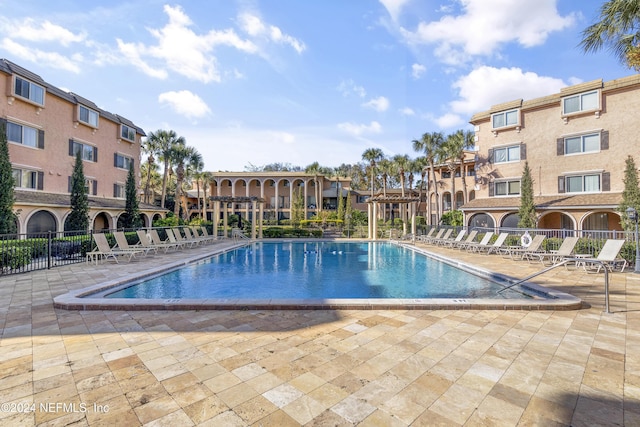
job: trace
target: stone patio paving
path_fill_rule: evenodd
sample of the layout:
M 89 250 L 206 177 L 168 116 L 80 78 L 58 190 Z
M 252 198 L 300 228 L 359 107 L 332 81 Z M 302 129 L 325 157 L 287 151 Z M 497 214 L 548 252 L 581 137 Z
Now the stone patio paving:
M 553 425 L 640 425 L 640 276 L 630 272 L 612 274 L 610 313 L 604 312 L 603 275 L 557 268 L 534 281 L 583 298 L 586 308 L 575 311 L 426 310 L 298 311 L 68 311 L 53 308 L 53 297 L 177 259 L 185 254 L 169 253 L 118 264 L 76 265 L 0 278 L 0 424 L 13 426 L 52 425 L 246 426 L 347 425 L 403 426 L 408 425 L 476 426 Z M 428 247 L 435 252 L 458 257 L 480 266 L 520 278 L 541 269 L 540 265 L 493 256 L 474 255 L 450 249 Z M 211 250 L 204 246 L 188 252 Z

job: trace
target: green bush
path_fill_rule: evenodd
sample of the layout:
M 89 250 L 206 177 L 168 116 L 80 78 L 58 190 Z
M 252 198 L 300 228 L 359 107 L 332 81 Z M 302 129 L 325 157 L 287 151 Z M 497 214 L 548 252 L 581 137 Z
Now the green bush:
M 307 229 L 287 227 L 268 227 L 263 229 L 263 238 L 296 238 L 313 237 L 317 238 L 322 236 L 322 230 L 314 229 Z
M 30 247 L 24 247 L 12 246 L 10 247 L 6 247 L 0 248 L 0 271 L 4 271 L 5 269 L 12 270 L 18 269 L 30 263 L 32 259 L 32 251 Z

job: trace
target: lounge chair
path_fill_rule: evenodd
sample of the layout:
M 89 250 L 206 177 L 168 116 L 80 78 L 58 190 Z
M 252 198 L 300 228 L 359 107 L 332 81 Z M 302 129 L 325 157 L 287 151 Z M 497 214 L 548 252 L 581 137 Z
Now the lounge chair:
M 192 240 L 197 242 L 200 244 L 204 244 L 210 242 L 211 240 L 210 238 L 201 236 L 195 230 L 188 227 L 186 227 L 182 230 L 184 230 L 185 236 L 187 240 L 188 241 Z
M 625 243 L 625 239 L 608 239 L 603 246 L 597 257 L 593 258 L 587 258 L 576 261 L 576 265 L 581 264 L 587 272 L 595 270 L 595 272 L 599 272 L 603 266 L 612 272 L 617 266 L 621 265 L 621 272 L 623 272 L 627 264 L 626 260 L 618 256 L 622 248 Z
M 417 239 L 419 241 L 426 241 L 426 240 L 431 238 L 435 232 L 436 231 L 436 227 L 432 227 L 426 234 L 418 236 Z
M 204 226 L 200 226 L 200 228 L 204 237 L 207 237 L 214 241 L 218 239 L 217 236 L 211 235 L 208 232 L 207 228 Z
M 453 232 L 453 228 L 450 228 L 445 231 L 444 235 L 440 238 L 433 239 L 433 240 L 428 243 L 439 245 L 448 240 L 449 240 Z
M 441 239 L 444 233 L 445 233 L 445 229 L 443 228 L 441 228 L 434 237 L 426 237 L 421 240 L 426 243 L 431 243 L 436 240 Z
M 539 260 L 544 266 L 545 261 L 549 261 L 553 264 L 560 263 L 565 257 L 570 257 L 578 241 L 579 237 L 566 237 L 560 246 L 557 251 L 543 252 L 529 252 L 522 256 L 530 261 Z
M 454 239 L 450 239 L 446 241 L 441 242 L 440 244 L 447 247 L 452 247 L 458 243 L 461 242 L 464 237 L 466 233 L 466 230 L 462 229 L 458 232 L 458 233 Z
M 165 231 L 170 242 L 175 243 L 182 245 L 182 247 L 186 247 L 188 244 L 190 248 L 199 244 L 200 243 L 194 240 L 189 240 L 182 236 L 181 232 L 179 228 L 174 228 L 172 229 L 166 229 Z
M 480 247 L 475 251 L 482 252 L 486 254 L 497 253 L 502 249 L 507 238 L 510 233 L 500 233 L 498 237 L 495 242 L 491 245 L 487 245 L 484 247 Z
M 509 247 L 498 250 L 503 254 L 508 256 L 512 259 L 525 259 L 528 253 L 532 253 L 539 252 L 541 246 L 546 237 L 544 234 L 540 234 L 533 237 L 529 246 L 523 247 Z
M 479 248 L 482 248 L 487 246 L 491 238 L 493 237 L 494 233 L 492 232 L 486 232 L 480 242 L 471 242 L 467 244 L 461 244 L 459 248 L 468 250 L 475 251 Z
M 96 265 L 102 259 L 106 260 L 112 257 L 118 264 L 118 257 L 127 257 L 129 261 L 137 254 L 143 254 L 144 250 L 124 250 L 111 248 L 105 235 L 101 233 L 93 233 L 93 239 L 96 244 L 96 248 L 92 251 L 86 253 L 86 261 L 87 263 L 95 261 Z
M 162 240 L 159 235 L 157 230 L 151 229 L 148 233 L 148 237 L 145 237 L 150 245 L 157 247 L 158 249 L 163 248 L 165 253 L 171 249 L 176 250 L 179 248 L 183 247 L 183 245 L 169 241 L 168 239 Z M 141 232 L 137 232 L 140 238 L 142 243 L 142 237 L 140 236 Z
M 457 242 L 456 242 L 450 246 L 453 247 L 460 248 L 464 245 L 469 244 L 473 242 L 478 232 L 477 230 L 472 230 L 469 234 L 465 240 Z
M 142 251 L 145 256 L 152 250 L 157 254 L 157 249 L 152 247 L 144 247 L 140 244 L 134 245 L 129 245 L 129 244 L 125 235 L 124 232 L 118 231 L 113 232 L 116 242 L 116 246 L 112 249 L 118 249 L 126 251 L 128 250 L 133 251 Z

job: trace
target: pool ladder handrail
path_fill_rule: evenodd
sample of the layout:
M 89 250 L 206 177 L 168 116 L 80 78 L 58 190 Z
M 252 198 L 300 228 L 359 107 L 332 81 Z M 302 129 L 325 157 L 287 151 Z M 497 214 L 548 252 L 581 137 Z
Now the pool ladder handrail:
M 525 282 L 531 279 L 547 272 L 557 267 L 565 265 L 570 262 L 583 262 L 586 260 L 583 258 L 565 258 L 560 262 L 552 265 L 542 270 L 517 281 L 508 286 L 505 287 L 496 293 L 500 293 L 506 290 Z M 589 262 L 600 264 L 604 271 L 605 303 L 605 309 L 606 313 L 611 313 L 609 305 L 609 273 L 608 266 L 602 261 L 595 259 L 589 259 Z

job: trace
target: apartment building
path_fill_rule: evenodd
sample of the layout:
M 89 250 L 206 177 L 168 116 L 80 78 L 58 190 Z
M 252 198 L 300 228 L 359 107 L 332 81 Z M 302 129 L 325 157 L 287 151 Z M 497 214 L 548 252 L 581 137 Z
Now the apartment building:
M 517 213 L 520 203 L 520 184 L 525 162 L 528 162 L 533 180 L 533 189 L 539 228 L 573 230 L 621 230 L 620 215 L 616 210 L 622 199 L 625 159 L 630 155 L 640 162 L 640 123 L 637 119 L 637 113 L 640 109 L 640 74 L 611 81 L 595 80 L 564 88 L 558 93 L 531 100 L 518 99 L 493 106 L 487 111 L 475 114 L 469 122 L 474 125 L 478 151 L 475 166 L 474 199 L 462 205 L 467 225 L 489 227 L 515 227 L 519 219 Z
M 345 177 L 329 177 L 301 172 L 212 172 L 210 181 L 205 194 L 205 190 L 201 188 L 198 195 L 198 189 L 189 190 L 188 194 L 189 216 L 194 217 L 203 214 L 203 201 L 207 199 L 207 218 L 212 219 L 213 203 L 208 199 L 212 197 L 228 200 L 236 199 L 236 202 L 223 203 L 222 213 L 226 207 L 228 214 L 238 214 L 245 219 L 252 220 L 252 210 L 251 205 L 241 200 L 248 198 L 257 198 L 261 200 L 263 216 L 264 220 L 278 221 L 290 218 L 292 201 L 297 197 L 302 196 L 304 203 L 304 217 L 309 218 L 322 210 L 329 211 L 336 211 L 338 204 L 338 194 L 345 198 L 350 193 L 352 208 L 366 211 L 366 203 L 367 195 L 362 195 L 356 191 L 350 191 L 351 178 Z
M 0 89 L 5 95 L 5 102 L 0 103 L 0 120 L 6 132 L 15 185 L 15 198 L 14 211 L 17 215 L 18 233 L 66 230 L 65 222 L 70 212 L 70 186 L 76 153 L 81 152 L 89 200 L 91 229 L 115 228 L 125 208 L 125 185 L 130 164 L 134 167 L 136 177 L 139 177 L 140 142 L 145 133 L 130 120 L 99 108 L 95 103 L 76 94 L 64 91 L 46 82 L 39 76 L 5 59 L 0 59 Z M 153 219 L 163 215 L 163 210 L 151 205 L 140 205 L 141 215 L 145 225 L 150 225 Z

